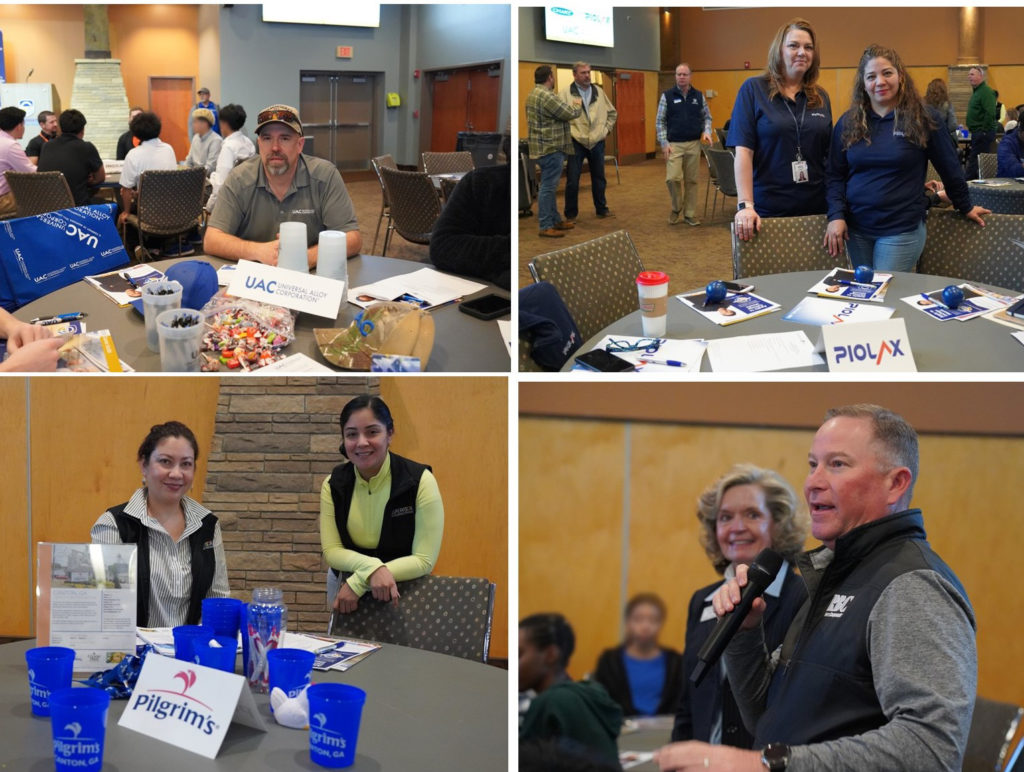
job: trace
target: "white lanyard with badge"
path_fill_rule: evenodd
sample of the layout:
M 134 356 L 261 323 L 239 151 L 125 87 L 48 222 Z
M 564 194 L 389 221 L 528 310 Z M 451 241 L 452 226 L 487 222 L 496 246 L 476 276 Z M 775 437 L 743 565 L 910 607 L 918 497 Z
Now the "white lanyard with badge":
M 802 152 L 802 128 L 806 113 L 807 102 L 805 97 L 805 101 L 802 112 L 800 121 L 798 122 L 787 100 L 783 96 L 783 102 L 794 121 L 797 131 L 797 147 L 796 160 L 791 164 L 794 183 L 805 183 L 809 182 L 808 163 L 803 159 Z

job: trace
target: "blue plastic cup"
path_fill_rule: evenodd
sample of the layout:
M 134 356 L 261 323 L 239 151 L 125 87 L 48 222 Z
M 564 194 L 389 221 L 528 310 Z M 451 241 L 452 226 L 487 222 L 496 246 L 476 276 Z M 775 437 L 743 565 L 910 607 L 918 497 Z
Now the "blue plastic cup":
M 315 654 L 304 650 L 291 648 L 278 648 L 267 651 L 268 671 L 268 690 L 272 692 L 275 687 L 280 688 L 290 697 L 295 697 L 310 683 Z
M 103 765 L 103 752 L 107 715 L 111 696 L 100 688 L 62 688 L 51 693 L 50 698 L 52 735 L 56 770 L 74 770 L 78 772 L 99 772 Z
M 64 647 L 51 646 L 29 649 L 25 654 L 27 664 L 32 714 L 40 716 L 50 716 L 50 696 L 52 691 L 71 687 L 75 650 Z
M 307 692 L 310 711 L 310 757 L 313 762 L 323 767 L 336 768 L 348 767 L 354 763 L 362 711 L 367 692 L 348 684 L 324 683 L 311 686 Z
M 202 615 L 201 622 L 203 626 L 212 628 L 216 636 L 237 636 L 238 632 L 242 601 L 234 598 L 207 598 L 202 601 Z
M 234 673 L 238 642 L 236 637 L 228 636 L 212 636 L 208 639 L 204 636 L 191 638 L 194 654 L 193 661 L 198 664 L 227 672 Z M 212 645 L 215 641 L 217 646 Z
M 214 637 L 213 630 L 199 625 L 184 625 L 175 627 L 172 631 L 175 647 L 175 658 L 181 660 L 193 663 L 195 655 L 193 641 L 198 637 L 207 637 L 207 639 Z

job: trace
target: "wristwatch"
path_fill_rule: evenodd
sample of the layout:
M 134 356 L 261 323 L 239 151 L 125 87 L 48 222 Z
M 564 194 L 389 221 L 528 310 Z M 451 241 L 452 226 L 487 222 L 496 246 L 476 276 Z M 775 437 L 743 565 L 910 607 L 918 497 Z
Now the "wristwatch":
M 790 750 L 789 746 L 783 743 L 771 743 L 763 749 L 761 757 L 761 762 L 765 769 L 774 772 L 782 772 L 787 769 L 790 758 Z
M 739 201 L 737 207 L 737 212 L 748 208 L 754 209 L 754 203 L 746 201 Z

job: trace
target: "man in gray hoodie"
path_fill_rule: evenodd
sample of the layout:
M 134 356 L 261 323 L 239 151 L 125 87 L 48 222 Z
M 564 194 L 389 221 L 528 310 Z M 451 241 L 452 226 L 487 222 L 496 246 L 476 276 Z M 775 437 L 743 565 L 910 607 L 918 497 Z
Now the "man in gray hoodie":
M 804 490 L 812 522 L 812 534 L 825 545 L 802 555 L 798 561 L 809 598 L 796 616 L 781 647 L 772 653 L 766 650 L 761 620 L 765 601 L 758 599 L 725 653 L 726 670 L 745 724 L 755 735 L 754 752 L 696 743 L 680 743 L 663 748 L 658 755 L 661 770 L 719 769 L 744 770 L 929 772 L 961 770 L 977 687 L 977 657 L 974 614 L 961 582 L 927 543 L 921 511 L 909 507 L 918 473 L 917 432 L 901 417 L 877 405 L 856 405 L 830 409 L 812 444 Z M 718 616 L 734 610 L 746 581 L 745 565 L 712 599 Z

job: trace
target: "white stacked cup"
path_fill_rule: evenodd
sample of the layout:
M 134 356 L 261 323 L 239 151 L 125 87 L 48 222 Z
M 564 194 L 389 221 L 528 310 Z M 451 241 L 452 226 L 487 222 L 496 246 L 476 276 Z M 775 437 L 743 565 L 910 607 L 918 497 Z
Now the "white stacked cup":
M 347 266 L 348 262 L 347 249 L 347 237 L 345 232 L 341 231 L 326 230 L 319 233 L 317 267 L 317 276 L 342 281 L 346 286 L 346 292 L 348 281 Z
M 667 320 L 667 305 L 669 277 L 665 273 L 658 271 L 644 271 L 637 276 L 637 283 L 640 309 L 642 316 L 643 336 L 654 338 L 666 336 Z
M 279 225 L 279 244 L 278 267 L 301 272 L 308 273 L 307 241 L 307 228 L 304 222 L 284 222 Z

